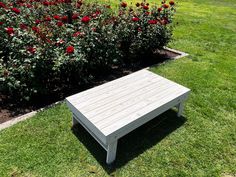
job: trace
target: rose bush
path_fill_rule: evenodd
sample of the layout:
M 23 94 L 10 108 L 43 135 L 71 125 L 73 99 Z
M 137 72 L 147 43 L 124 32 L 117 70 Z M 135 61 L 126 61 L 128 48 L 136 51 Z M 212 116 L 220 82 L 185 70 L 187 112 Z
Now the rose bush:
M 59 0 L 42 1 L 36 0 L 28 0 L 6 1 L 0 1 L 0 91 L 15 97 L 20 100 L 28 100 L 36 95 L 48 95 L 62 92 L 89 81 L 101 73 L 102 71 L 110 69 L 113 65 L 128 64 L 145 58 L 144 56 L 164 46 L 170 41 L 172 29 L 171 25 L 173 18 L 175 2 L 171 1 L 168 3 L 164 0 L 160 6 L 151 6 L 147 3 L 137 3 L 135 8 L 129 7 L 126 2 L 121 2 L 118 13 L 111 9 L 110 5 L 88 4 L 81 1 Z
M 143 59 L 147 56 L 152 53 L 157 49 L 159 49 L 166 45 L 170 41 L 172 34 L 172 27 L 168 24 L 171 24 L 173 19 L 173 15 L 175 11 L 174 5 L 172 1 L 170 1 L 171 7 L 165 8 L 168 4 L 164 1 L 163 1 L 162 5 L 158 7 L 155 6 L 149 7 L 149 4 L 139 3 L 136 4 L 136 9 L 126 8 L 121 4 L 121 8 L 119 10 L 119 14 L 117 18 L 117 23 L 116 32 L 119 37 L 120 49 L 125 57 L 123 58 L 125 63 L 129 64 L 138 60 Z

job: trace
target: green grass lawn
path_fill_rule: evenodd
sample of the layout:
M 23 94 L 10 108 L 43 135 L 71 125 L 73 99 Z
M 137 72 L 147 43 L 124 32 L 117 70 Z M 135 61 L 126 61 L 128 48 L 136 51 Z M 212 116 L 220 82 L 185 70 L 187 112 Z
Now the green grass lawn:
M 80 126 L 71 129 L 71 114 L 64 103 L 39 113 L 31 119 L 4 130 L 0 132 L 0 176 L 107 176 L 111 175 L 116 176 L 217 176 L 236 176 L 236 75 L 236 0 L 181 0 L 179 4 L 176 20 L 178 24 L 174 32 L 174 40 L 169 47 L 181 50 L 190 54 L 190 56 L 177 60 L 171 61 L 152 69 L 154 72 L 190 88 L 192 91 L 185 107 L 184 117 L 178 118 L 173 110 L 168 111 L 154 120 L 129 134 L 120 140 L 118 144 L 117 161 L 110 167 L 105 164 L 106 151 Z

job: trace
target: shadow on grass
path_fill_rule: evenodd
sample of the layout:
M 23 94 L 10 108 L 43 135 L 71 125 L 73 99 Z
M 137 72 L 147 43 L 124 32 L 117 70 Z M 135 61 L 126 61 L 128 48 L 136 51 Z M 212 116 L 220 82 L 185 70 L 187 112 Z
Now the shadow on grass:
M 123 137 L 118 140 L 117 152 L 116 161 L 111 165 L 106 165 L 106 152 L 100 145 L 81 125 L 77 125 L 72 128 L 72 131 L 79 141 L 83 143 L 84 145 L 102 166 L 107 173 L 110 174 L 116 170 L 124 165 L 131 160 L 144 152 L 148 149 L 155 145 L 171 133 L 180 127 L 186 122 L 186 118 L 182 117 L 177 117 L 175 110 L 169 110 L 145 124 Z

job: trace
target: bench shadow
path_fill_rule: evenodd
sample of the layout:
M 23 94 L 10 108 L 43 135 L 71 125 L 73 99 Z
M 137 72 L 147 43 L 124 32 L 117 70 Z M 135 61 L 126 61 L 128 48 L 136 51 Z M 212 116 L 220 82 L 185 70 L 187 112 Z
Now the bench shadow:
M 164 113 L 138 128 L 126 135 L 118 140 L 117 153 L 116 160 L 113 164 L 109 165 L 106 164 L 106 152 L 94 138 L 79 124 L 72 127 L 72 131 L 79 141 L 83 143 L 83 144 L 96 159 L 101 165 L 108 174 L 112 173 L 117 169 L 123 166 L 128 162 L 134 158 L 138 156 L 150 148 L 158 143 L 163 139 L 183 125 L 186 121 L 186 117 L 177 117 L 176 111 L 172 110 L 169 110 Z

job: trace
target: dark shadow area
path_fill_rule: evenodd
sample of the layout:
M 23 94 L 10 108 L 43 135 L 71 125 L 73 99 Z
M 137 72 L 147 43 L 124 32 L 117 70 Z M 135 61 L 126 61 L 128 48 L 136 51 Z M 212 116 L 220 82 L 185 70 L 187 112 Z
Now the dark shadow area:
M 119 168 L 123 166 L 128 162 L 134 158 L 138 156 L 150 148 L 158 143 L 163 139 L 180 127 L 186 122 L 186 118 L 182 117 L 177 117 L 176 111 L 172 110 L 169 110 L 164 113 L 160 115 L 152 120 L 126 135 L 120 139 L 119 138 L 118 143 L 116 161 L 111 165 L 106 165 L 106 152 L 94 138 L 83 128 L 80 124 L 72 127 L 72 131 L 79 141 L 83 143 L 83 144 L 90 152 L 102 166 L 107 173 L 110 174 Z

